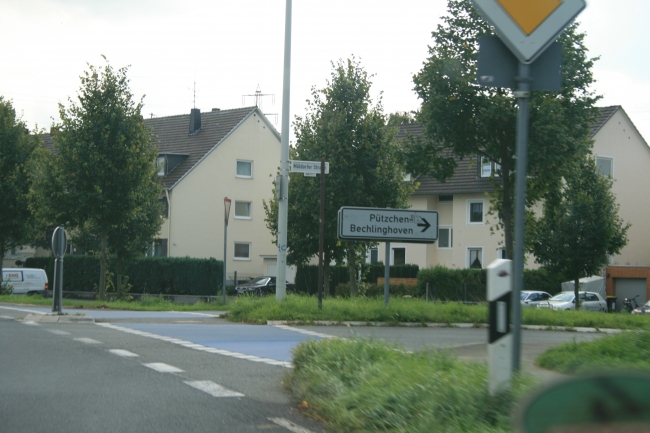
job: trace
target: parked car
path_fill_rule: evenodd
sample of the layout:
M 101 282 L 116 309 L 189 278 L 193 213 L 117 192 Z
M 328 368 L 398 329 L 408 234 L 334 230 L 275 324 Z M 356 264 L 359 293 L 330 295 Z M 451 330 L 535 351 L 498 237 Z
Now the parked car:
M 47 295 L 49 289 L 49 285 L 47 275 L 43 269 L 29 268 L 4 268 L 2 271 L 2 284 L 6 284 L 11 287 L 13 294 L 18 295 L 23 294 L 32 295 L 36 294 Z
M 541 291 L 535 291 L 521 290 L 521 307 L 536 307 L 540 302 L 544 302 L 548 300 L 552 297 L 549 293 Z
M 631 314 L 650 314 L 650 300 L 643 305 L 643 306 L 636 308 L 633 310 L 632 310 Z
M 257 296 L 262 296 L 275 293 L 276 287 L 276 277 L 272 276 L 263 276 L 242 284 L 237 285 L 235 289 L 238 295 L 250 294 Z M 286 287 L 288 291 L 293 289 L 293 285 L 287 282 Z
M 573 291 L 563 291 L 549 299 L 548 301 L 538 304 L 537 308 L 549 308 L 553 310 L 571 310 L 575 309 L 575 295 Z M 600 294 L 593 292 L 579 292 L 580 310 L 594 311 L 607 312 L 607 304 Z

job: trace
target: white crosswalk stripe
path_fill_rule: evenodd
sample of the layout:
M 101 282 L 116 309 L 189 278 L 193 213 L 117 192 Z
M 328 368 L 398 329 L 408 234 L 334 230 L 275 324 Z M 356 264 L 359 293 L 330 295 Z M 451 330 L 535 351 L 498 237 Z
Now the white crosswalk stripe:
M 185 381 L 184 383 L 195 388 L 207 393 L 215 397 L 244 397 L 244 394 L 228 389 L 218 384 L 208 380 L 204 381 Z
M 134 353 L 127 350 L 119 349 L 110 349 L 109 352 L 116 355 L 124 357 L 139 357 L 139 355 Z
M 78 341 L 87 344 L 102 344 L 102 342 L 97 340 L 91 339 L 93 338 L 87 338 L 83 337 L 81 338 L 74 338 L 75 341 Z
M 141 364 L 156 371 L 164 373 L 180 373 L 184 371 L 176 367 L 163 363 L 148 363 L 146 364 Z

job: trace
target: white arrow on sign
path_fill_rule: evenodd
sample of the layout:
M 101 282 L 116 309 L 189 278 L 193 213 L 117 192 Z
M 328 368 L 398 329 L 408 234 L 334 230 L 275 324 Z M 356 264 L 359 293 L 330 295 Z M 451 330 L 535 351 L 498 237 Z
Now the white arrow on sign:
M 543 52 L 586 6 L 585 0 L 471 0 L 482 16 L 494 27 L 497 34 L 521 62 L 525 64 L 531 63 Z

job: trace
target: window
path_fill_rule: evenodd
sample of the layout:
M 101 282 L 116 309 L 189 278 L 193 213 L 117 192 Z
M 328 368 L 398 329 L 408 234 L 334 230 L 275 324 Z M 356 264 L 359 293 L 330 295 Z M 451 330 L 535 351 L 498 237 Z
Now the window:
M 156 164 L 157 172 L 158 176 L 163 176 L 166 174 L 165 171 L 165 160 L 166 160 L 165 156 L 158 156 L 156 160 Z
M 484 200 L 467 200 L 467 224 L 484 224 L 483 208 Z
M 158 199 L 161 207 L 161 215 L 163 218 L 167 218 L 168 216 L 169 209 L 168 202 L 166 197 L 162 197 Z
M 374 248 L 370 250 L 370 262 L 371 264 L 380 262 L 379 261 L 378 258 L 378 249 L 376 248 Z
M 452 203 L 453 201 L 453 195 L 439 195 L 438 198 L 438 202 L 441 203 Z
M 438 249 L 448 249 L 452 248 L 453 242 L 453 231 L 451 227 L 444 227 L 440 226 L 438 230 Z
M 608 157 L 596 156 L 596 165 L 600 173 L 605 176 L 613 177 L 613 158 Z
M 500 172 L 500 165 L 491 161 L 488 157 L 481 157 L 480 172 L 480 177 L 489 177 L 492 175 L 499 176 Z
M 394 248 L 392 249 L 393 253 L 393 265 L 402 265 L 406 263 L 405 257 L 405 253 L 406 249 L 404 248 Z
M 244 219 L 251 219 L 252 216 L 251 211 L 251 202 L 237 201 L 235 201 L 235 218 Z
M 167 257 L 167 253 L 168 241 L 167 239 L 157 239 L 152 242 L 152 246 L 151 255 L 155 257 Z
M 250 256 L 251 244 L 249 243 L 241 243 L 235 242 L 234 247 L 234 260 L 250 260 Z
M 501 247 L 497 249 L 497 258 L 502 259 L 506 259 L 506 251 L 504 247 Z
M 237 164 L 236 173 L 236 177 L 248 178 L 252 178 L 252 161 L 239 161 L 238 159 Z
M 468 268 L 475 268 L 480 269 L 483 267 L 482 262 L 483 264 L 482 251 L 482 247 L 468 247 Z

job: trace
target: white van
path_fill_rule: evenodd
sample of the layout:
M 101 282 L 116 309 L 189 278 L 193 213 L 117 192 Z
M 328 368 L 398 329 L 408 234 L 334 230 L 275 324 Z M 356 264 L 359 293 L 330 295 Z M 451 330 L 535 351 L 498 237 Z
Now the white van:
M 2 271 L 2 284 L 9 284 L 13 289 L 13 294 L 41 294 L 45 295 L 50 292 L 44 292 L 49 290 L 48 278 L 44 270 L 32 268 L 4 268 Z

